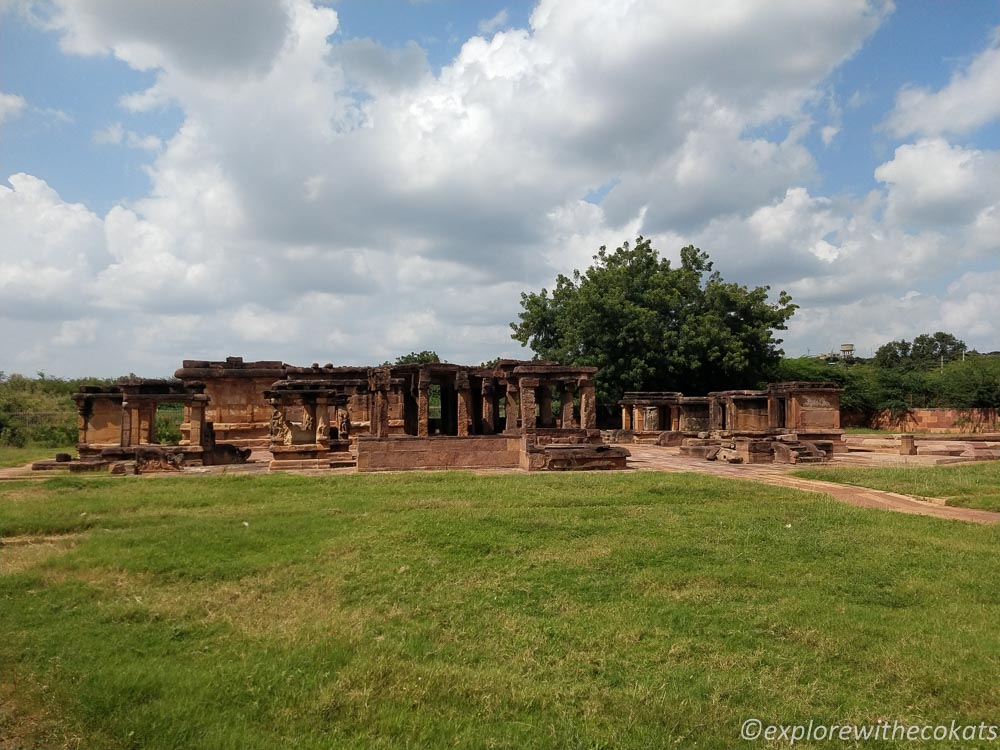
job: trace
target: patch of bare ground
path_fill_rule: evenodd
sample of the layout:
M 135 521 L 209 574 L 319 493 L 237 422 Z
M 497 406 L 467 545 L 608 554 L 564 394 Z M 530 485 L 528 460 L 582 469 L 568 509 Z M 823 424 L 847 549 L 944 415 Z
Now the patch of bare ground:
M 39 695 L 41 690 L 38 686 L 25 684 L 9 674 L 5 674 L 0 682 L 0 750 L 68 750 L 79 747 L 83 738 L 62 728 L 45 706 Z
M 78 544 L 82 534 L 74 533 L 59 535 L 29 535 L 6 537 L 0 540 L 0 575 L 16 574 L 31 569 L 47 559 L 67 552 Z
M 292 641 L 316 632 L 335 632 L 342 637 L 353 639 L 362 637 L 365 620 L 363 613 L 352 607 L 346 607 L 336 585 L 321 578 L 298 580 L 296 574 L 281 570 L 235 580 L 209 583 L 185 581 L 168 582 L 150 574 L 103 568 L 64 569 L 50 568 L 42 571 L 42 577 L 50 582 L 78 581 L 98 589 L 110 600 L 140 608 L 165 619 L 224 625 L 247 637 L 286 640 Z

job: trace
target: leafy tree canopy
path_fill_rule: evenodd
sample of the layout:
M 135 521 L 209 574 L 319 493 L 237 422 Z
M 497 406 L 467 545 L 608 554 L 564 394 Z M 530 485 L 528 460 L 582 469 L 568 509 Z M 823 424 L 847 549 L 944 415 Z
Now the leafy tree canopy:
M 398 356 L 394 364 L 398 365 L 409 364 L 416 364 L 437 363 L 441 361 L 438 354 L 433 351 L 426 350 L 419 352 L 411 352 L 407 354 Z
M 931 366 L 961 358 L 962 354 L 968 350 L 965 343 L 949 333 L 938 331 L 932 335 L 924 334 L 917 336 L 911 344 L 911 357 L 915 365 L 920 367 Z
M 579 366 L 599 366 L 598 397 L 606 406 L 617 400 L 625 390 L 677 390 L 694 395 L 719 389 L 751 386 L 778 361 L 782 353 L 772 332 L 783 329 L 797 307 L 783 290 L 774 304 L 768 300 L 769 286 L 750 288 L 723 280 L 705 253 L 691 245 L 682 249 L 679 267 L 660 257 L 649 240 L 641 237 L 610 252 L 602 246 L 586 272 L 574 271 L 572 278 L 559 274 L 554 290 L 521 294 L 520 322 L 511 324 L 513 338 L 534 351 L 537 356 Z
M 884 344 L 877 349 L 873 358 L 874 364 L 880 368 L 886 369 L 897 368 L 907 365 L 911 362 L 910 355 L 911 351 L 911 347 L 910 343 L 904 340 L 894 340 Z
M 888 342 L 877 349 L 874 358 L 874 365 L 884 369 L 907 369 L 918 368 L 925 369 L 958 359 L 968 350 L 966 344 L 949 333 L 939 331 L 932 334 L 921 334 L 911 342 L 901 340 Z

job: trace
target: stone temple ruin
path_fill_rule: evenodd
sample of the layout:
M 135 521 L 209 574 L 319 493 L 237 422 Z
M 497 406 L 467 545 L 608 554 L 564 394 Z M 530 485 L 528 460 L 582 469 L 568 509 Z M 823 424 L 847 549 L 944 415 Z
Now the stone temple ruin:
M 630 452 L 618 443 L 644 443 L 679 447 L 682 456 L 750 464 L 770 462 L 793 463 L 821 460 L 847 450 L 840 424 L 840 388 L 830 383 L 777 383 L 761 391 L 724 391 L 691 398 L 675 392 L 627 392 L 622 402 L 622 430 L 601 432 L 597 426 L 594 367 L 571 367 L 548 361 L 499 360 L 488 367 L 437 363 L 351 367 L 313 364 L 309 367 L 231 357 L 223 361 L 184 361 L 172 380 L 131 379 L 109 387 L 86 387 L 73 396 L 78 408 L 78 459 L 65 454 L 34 464 L 36 469 L 133 473 L 246 463 L 275 470 L 312 470 L 351 467 L 360 472 L 420 469 L 487 469 L 558 470 L 624 469 Z M 157 443 L 157 409 L 167 403 L 182 406 L 181 439 L 174 446 Z
M 73 396 L 78 412 L 78 459 L 74 460 L 67 454 L 60 454 L 53 460 L 36 462 L 32 467 L 39 470 L 64 469 L 79 471 L 110 469 L 120 472 L 126 464 L 135 472 L 158 470 L 177 470 L 188 467 L 243 463 L 249 458 L 250 450 L 217 443 L 211 423 L 206 422 L 206 409 L 209 399 L 204 393 L 204 384 L 155 379 L 133 379 L 111 387 L 89 386 Z M 186 439 L 178 445 L 160 445 L 157 440 L 156 408 L 164 404 L 183 404 L 188 425 Z
M 127 473 L 246 462 L 254 452 L 268 452 L 270 469 L 321 469 L 354 465 L 358 471 L 460 468 L 516 468 L 527 470 L 625 469 L 627 449 L 606 445 L 596 425 L 595 368 L 563 366 L 553 362 L 506 360 L 482 367 L 437 363 L 374 367 L 292 366 L 276 361 L 247 362 L 233 356 L 224 361 L 185 361 L 172 380 L 138 379 L 110 387 L 85 388 L 74 396 L 78 409 L 79 459 L 62 453 L 55 460 L 35 463 L 34 469 L 105 470 Z M 156 443 L 156 409 L 166 403 L 183 405 L 182 438 L 176 446 Z
M 650 443 L 680 446 L 680 455 L 737 463 L 802 463 L 826 460 L 834 454 L 848 452 L 840 424 L 840 387 L 832 383 L 818 382 L 787 382 L 768 385 L 766 390 L 738 390 L 714 392 L 704 397 L 686 397 L 676 392 L 630 392 L 619 402 L 622 409 L 622 431 L 616 435 L 616 442 Z
M 770 384 L 764 390 L 730 390 L 689 397 L 677 392 L 626 392 L 621 402 L 621 430 L 598 430 L 595 388 L 596 368 L 564 366 L 552 361 L 499 360 L 488 366 L 429 363 L 363 367 L 314 364 L 308 367 L 231 357 L 221 361 L 185 360 L 172 379 L 129 379 L 112 386 L 90 386 L 73 395 L 78 411 L 78 458 L 66 453 L 33 464 L 34 470 L 107 471 L 114 473 L 164 472 L 251 463 L 247 470 L 325 470 L 347 468 L 361 472 L 425 469 L 515 469 L 528 471 L 625 469 L 630 453 L 624 445 L 670 446 L 670 456 L 739 464 L 789 464 L 856 459 L 882 464 L 893 454 L 903 463 L 943 463 L 1000 458 L 1000 439 L 905 435 L 845 437 L 840 420 L 841 388 L 830 382 L 787 382 Z M 177 444 L 158 443 L 157 411 L 166 404 L 183 413 Z

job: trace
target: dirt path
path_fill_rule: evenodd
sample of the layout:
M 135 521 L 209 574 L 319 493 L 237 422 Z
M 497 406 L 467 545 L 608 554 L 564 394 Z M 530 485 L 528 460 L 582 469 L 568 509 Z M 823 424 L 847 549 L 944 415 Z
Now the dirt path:
M 773 485 L 826 494 L 841 502 L 857 506 L 978 523 L 1000 523 L 1000 513 L 988 511 L 939 505 L 905 495 L 883 491 L 791 476 L 792 467 L 768 465 L 734 465 L 680 457 L 675 450 L 654 446 L 626 445 L 630 452 L 629 467 L 642 471 L 696 472 L 736 479 L 761 482 Z

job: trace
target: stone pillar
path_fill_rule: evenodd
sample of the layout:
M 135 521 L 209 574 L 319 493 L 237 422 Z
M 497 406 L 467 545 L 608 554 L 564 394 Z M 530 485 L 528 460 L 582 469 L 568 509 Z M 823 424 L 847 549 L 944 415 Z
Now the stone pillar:
M 145 405 L 143 422 L 145 442 L 151 444 L 157 443 L 157 429 L 156 422 L 157 402 L 150 402 Z
M 560 401 L 561 413 L 561 427 L 564 429 L 572 429 L 576 427 L 576 422 L 574 412 L 574 395 L 572 385 L 568 383 L 563 383 L 561 389 Z
M 505 410 L 506 418 L 505 432 L 514 433 L 518 432 L 518 421 L 520 409 L 519 403 L 520 394 L 515 382 L 507 382 Z
M 420 371 L 418 381 L 418 393 L 417 404 L 418 408 L 417 429 L 417 437 L 428 437 L 429 433 L 429 392 L 431 383 L 428 373 Z
M 720 397 L 710 397 L 709 408 L 709 430 L 719 430 L 724 429 L 723 421 L 723 405 Z
M 131 405 L 126 401 L 122 401 L 122 412 L 120 428 L 120 447 L 128 447 L 132 445 L 131 439 L 132 435 L 132 410 Z
M 596 393 L 593 381 L 589 379 L 584 379 L 579 382 L 578 388 L 580 396 L 581 427 L 585 429 L 596 429 Z
M 131 403 L 123 401 L 122 408 L 122 418 L 120 436 L 120 443 L 121 447 L 131 447 L 139 444 L 141 437 L 141 408 Z
M 800 395 L 795 395 L 790 397 L 786 401 L 786 422 L 785 427 L 791 430 L 795 430 L 801 428 L 800 417 Z
M 899 455 L 917 455 L 917 451 L 915 443 L 915 436 L 911 434 L 900 435 L 900 440 Z
M 535 392 L 539 385 L 538 379 L 534 378 L 521 378 L 519 384 L 521 397 L 520 401 L 522 432 L 534 431 L 536 427 L 536 405 Z
M 317 396 L 315 404 L 315 442 L 318 446 L 329 449 L 329 402 L 327 396 Z
M 375 392 L 374 414 L 372 420 L 372 433 L 374 437 L 383 438 L 388 436 L 389 432 L 388 421 L 389 423 L 389 411 L 388 392 L 381 390 Z
M 482 430 L 483 434 L 494 434 L 496 426 L 496 419 L 494 405 L 494 387 L 493 382 L 489 379 L 483 379 L 481 390 L 482 404 Z
M 632 425 L 633 406 L 629 404 L 621 404 L 622 412 L 622 424 L 621 429 L 625 431 L 631 431 Z
M 375 368 L 369 378 L 369 387 L 373 397 L 370 434 L 377 438 L 386 438 L 389 434 L 389 398 L 388 393 L 391 383 L 391 375 L 388 368 Z
M 547 428 L 554 427 L 554 423 L 552 405 L 552 391 L 551 386 L 547 384 L 543 384 L 536 390 L 536 397 L 539 407 L 539 422 L 541 426 Z
M 203 445 L 204 437 L 205 413 L 206 402 L 197 401 L 190 404 L 188 408 L 189 412 L 189 444 L 192 446 L 199 446 Z
M 470 432 L 469 426 L 471 411 L 471 388 L 467 373 L 463 372 L 456 373 L 456 381 L 455 385 L 457 393 L 457 430 L 456 434 L 461 437 L 469 436 Z
M 773 393 L 769 393 L 768 400 L 768 425 L 769 429 L 778 429 L 783 427 L 780 417 L 780 396 Z
M 646 410 L 645 406 L 639 405 L 634 407 L 634 430 L 637 432 L 641 432 L 645 430 L 645 414 Z
M 85 398 L 77 401 L 78 413 L 78 445 L 88 445 L 87 435 L 89 426 L 89 421 L 93 410 L 92 402 Z
M 142 410 L 141 405 L 131 407 L 130 434 L 130 445 L 135 446 L 140 444 L 142 439 Z

